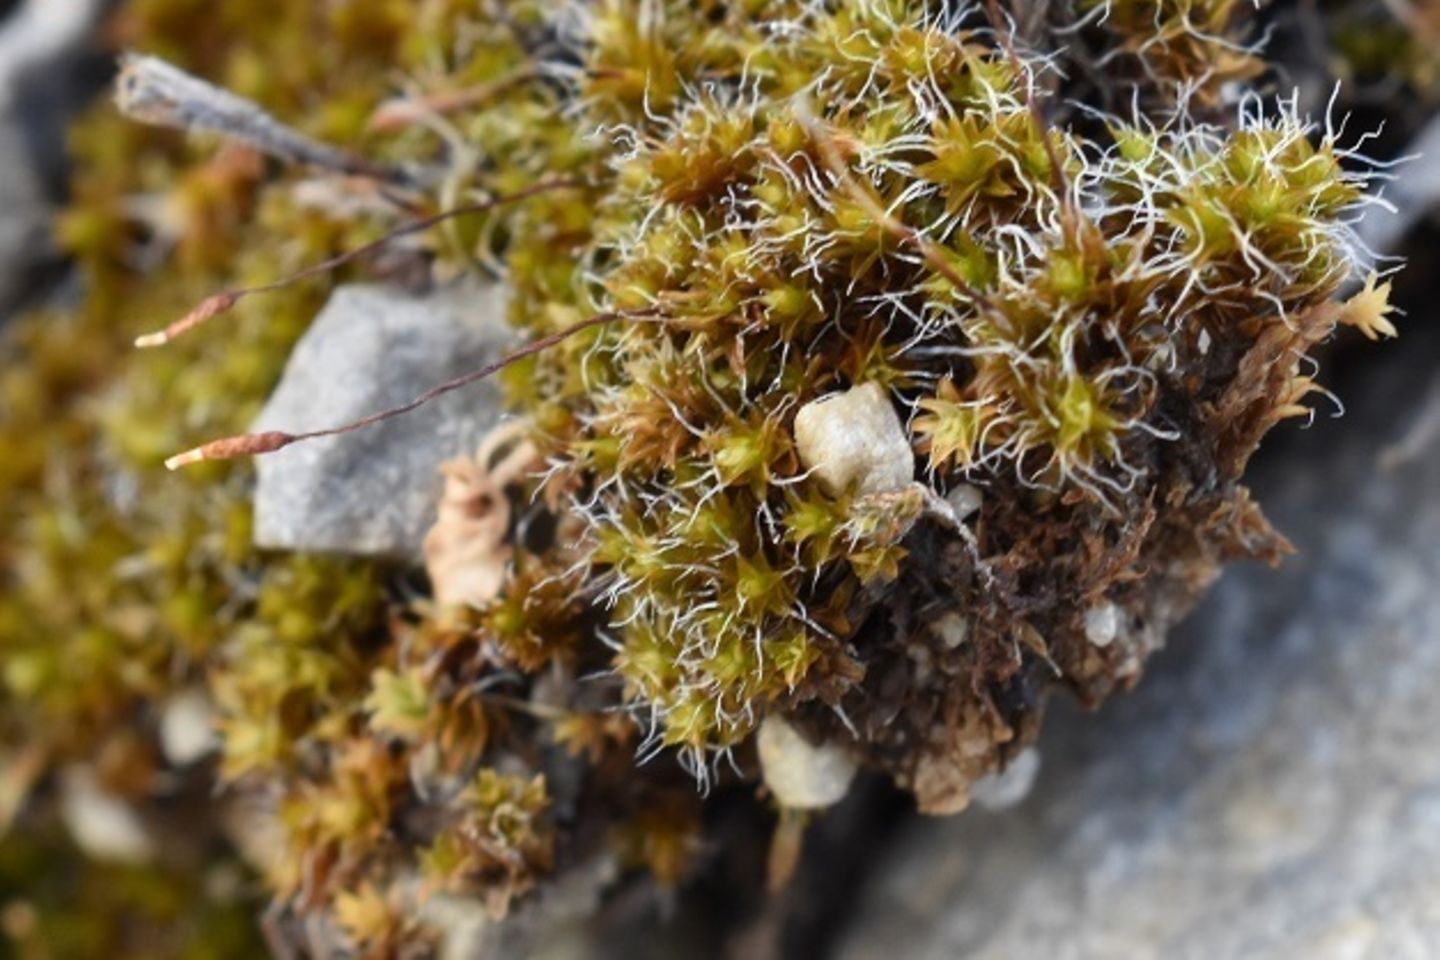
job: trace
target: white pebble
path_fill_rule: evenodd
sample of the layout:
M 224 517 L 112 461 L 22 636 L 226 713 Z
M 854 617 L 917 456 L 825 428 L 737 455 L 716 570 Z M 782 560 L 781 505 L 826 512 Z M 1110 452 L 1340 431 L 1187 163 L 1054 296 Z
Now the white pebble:
M 149 862 L 156 855 L 156 845 L 152 836 L 134 809 L 123 800 L 105 791 L 88 768 L 76 766 L 64 771 L 61 778 L 61 817 L 78 847 L 95 860 L 133 864 Z
M 203 759 L 220 748 L 220 739 L 216 729 L 214 713 L 208 697 L 201 690 L 188 690 L 175 695 L 163 706 L 159 723 L 159 739 L 163 755 L 172 766 L 184 767 Z
M 968 639 L 969 627 L 968 619 L 953 611 L 949 611 L 940 617 L 933 625 L 932 629 L 948 649 L 957 649 Z
M 782 807 L 799 810 L 826 808 L 839 802 L 846 795 L 857 770 L 854 759 L 847 750 L 833 744 L 813 745 L 788 723 L 778 716 L 766 716 L 759 729 L 757 743 L 764 781 Z
M 953 511 L 956 519 L 963 522 L 979 511 L 983 502 L 983 495 L 981 490 L 972 484 L 961 483 L 947 493 L 945 499 Z
M 1121 611 L 1113 602 L 1105 601 L 1086 611 L 1084 622 L 1085 633 L 1088 640 L 1094 645 L 1102 648 L 1114 641 L 1119 631 Z
M 837 495 L 852 490 L 861 495 L 889 492 L 901 488 L 913 480 L 915 468 L 914 454 L 896 411 L 884 389 L 876 382 L 867 382 L 848 390 L 827 396 L 803 406 L 795 418 L 796 447 L 802 462 L 830 493 Z
M 982 808 L 993 812 L 1009 809 L 1021 803 L 1029 794 L 1037 778 L 1040 766 L 1040 754 L 1033 748 L 1027 748 L 1011 761 L 1004 771 L 986 776 L 976 781 L 971 790 L 971 799 Z

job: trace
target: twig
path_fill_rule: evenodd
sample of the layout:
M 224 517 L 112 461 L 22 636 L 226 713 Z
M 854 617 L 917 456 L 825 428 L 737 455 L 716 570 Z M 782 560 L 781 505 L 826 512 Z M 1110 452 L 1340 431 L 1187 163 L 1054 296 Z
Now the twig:
M 376 162 L 337 147 L 314 140 L 280 122 L 256 104 L 198 78 L 159 58 L 127 53 L 122 59 L 116 95 L 117 106 L 125 115 L 140 122 L 184 130 L 212 132 L 246 144 L 263 153 L 287 163 L 313 167 L 349 176 L 363 176 L 399 185 L 412 185 L 415 177 L 405 170 Z
M 140 336 L 135 341 L 135 346 L 142 349 L 160 347 L 216 317 L 229 311 L 243 299 L 255 295 L 278 291 L 310 278 L 326 274 L 340 267 L 378 252 L 396 240 L 427 230 L 441 223 L 462 216 L 489 211 L 551 190 L 577 188 L 583 184 L 575 178 L 557 178 L 539 183 L 514 193 L 494 197 L 487 200 L 451 209 L 404 226 L 375 241 L 303 269 L 282 279 L 265 285 L 223 291 L 207 298 L 185 315 L 160 331 Z
M 296 443 L 353 432 L 401 416 L 421 407 L 444 395 L 485 379 L 514 363 L 543 351 L 587 329 L 620 320 L 638 320 L 658 316 L 654 308 L 641 310 L 607 312 L 595 315 L 535 341 L 485 366 L 434 387 L 407 403 L 339 426 L 295 434 L 278 431 L 238 435 L 213 441 L 168 459 L 165 465 L 171 471 L 204 461 L 221 460 L 272 453 Z
M 395 98 L 382 103 L 376 110 L 367 125 L 372 132 L 388 133 L 407 128 L 427 116 L 444 115 L 479 106 L 514 87 L 544 75 L 538 68 L 531 66 L 516 70 L 496 80 L 459 90 L 437 92 L 415 98 Z

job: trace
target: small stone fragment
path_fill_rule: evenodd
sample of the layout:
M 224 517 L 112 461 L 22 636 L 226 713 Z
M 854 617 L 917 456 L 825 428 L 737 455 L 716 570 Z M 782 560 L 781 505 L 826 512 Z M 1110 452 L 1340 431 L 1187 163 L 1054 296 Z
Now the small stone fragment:
M 168 763 L 177 767 L 184 767 L 204 759 L 220 748 L 220 740 L 215 725 L 214 711 L 207 696 L 198 689 L 181 692 L 169 700 L 162 708 L 159 725 L 159 738 L 162 751 Z
M 1085 635 L 1090 642 L 1097 647 L 1104 648 L 1114 641 L 1119 631 L 1121 611 L 1113 602 L 1105 601 L 1087 610 L 1084 620 Z
M 262 791 L 238 792 L 227 800 L 221 810 L 221 827 L 224 835 L 244 861 L 261 875 L 272 875 L 287 868 L 288 844 L 287 828 L 278 809 L 275 796 L 266 796 Z
M 833 744 L 813 745 L 786 721 L 777 716 L 766 716 L 759 729 L 757 743 L 764 781 L 782 807 L 795 810 L 827 808 L 844 798 L 857 771 L 856 763 L 849 752 Z
M 954 513 L 955 519 L 962 522 L 968 519 L 979 511 L 983 503 L 983 495 L 980 489 L 972 484 L 962 483 L 956 486 L 946 494 L 945 499 Z
M 142 864 L 152 860 L 157 852 L 155 840 L 139 816 L 131 806 L 103 789 L 90 769 L 76 766 L 65 770 L 61 778 L 61 816 L 75 843 L 89 856 L 99 860 L 130 864 Z
M 836 495 L 849 491 L 864 495 L 891 491 L 910 483 L 915 475 L 914 454 L 895 409 L 882 387 L 872 381 L 806 404 L 797 414 L 794 427 L 796 446 L 801 460 L 829 492 Z
M 1407 235 L 1440 207 L 1440 163 L 1422 162 L 1407 164 L 1405 175 L 1386 185 L 1386 205 L 1367 209 L 1355 227 L 1360 239 L 1368 249 L 1384 254 L 1395 253 Z M 1432 158 L 1440 154 L 1440 117 L 1433 117 L 1401 153 L 1414 157 Z
M 983 777 L 974 783 L 970 791 L 971 799 L 983 809 L 994 812 L 1010 809 L 1024 801 L 1034 786 L 1040 767 L 1040 754 L 1034 747 L 1025 750 L 1015 757 L 1003 771 Z
M 407 415 L 354 433 L 298 444 L 257 460 L 256 541 L 260 547 L 418 559 L 440 495 L 440 463 L 474 451 L 499 414 L 500 402 L 497 386 L 485 382 L 447 395 Z M 351 286 L 338 289 L 293 353 L 283 378 L 255 425 L 255 431 L 281 430 L 296 432 L 331 426 L 404 404 L 432 387 L 473 370 L 500 356 L 512 337 L 504 319 L 507 294 L 503 287 L 460 283 L 421 298 L 383 286 Z
M 934 622 L 933 630 L 947 649 L 956 649 L 963 645 L 969 634 L 969 620 L 954 611 L 948 611 Z
M 967 808 L 970 802 L 970 790 L 974 782 L 968 768 L 932 754 L 925 754 L 919 760 L 911 780 L 911 787 L 916 797 L 917 806 L 921 813 L 931 816 L 950 816 L 961 812 Z

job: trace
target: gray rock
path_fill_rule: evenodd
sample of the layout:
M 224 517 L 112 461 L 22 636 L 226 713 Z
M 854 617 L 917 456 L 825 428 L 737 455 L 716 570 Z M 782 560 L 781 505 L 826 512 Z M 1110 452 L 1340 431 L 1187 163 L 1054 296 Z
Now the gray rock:
M 53 0 L 23 0 L 7 17 L 0 17 L 0 109 L 7 108 L 20 97 L 27 75 L 49 70 L 59 61 L 72 57 L 89 39 L 109 0 L 68 0 L 60 4 Z
M 1394 209 L 1369 208 L 1356 226 L 1357 233 L 1364 244 L 1377 253 L 1391 255 L 1398 249 L 1408 233 L 1426 218 L 1440 210 L 1440 127 L 1440 115 L 1436 115 L 1420 132 L 1404 154 L 1409 159 L 1394 171 L 1394 179 L 1385 184 L 1381 193 Z
M 1039 747 L 1046 760 L 1033 793 L 1019 808 L 1000 815 L 974 809 L 954 819 L 913 822 L 870 871 L 851 927 L 839 937 L 836 954 L 847 959 L 1068 957 L 1074 960 L 1364 958 L 1440 958 L 1440 557 L 1440 433 L 1424 403 L 1440 344 L 1414 323 L 1401 347 L 1360 383 L 1340 384 L 1351 416 L 1281 437 L 1269 451 L 1259 499 L 1278 526 L 1296 540 L 1300 553 L 1279 571 L 1234 568 L 1132 694 L 1089 716 L 1066 708 L 1053 711 Z
M 259 460 L 256 498 L 256 543 L 262 547 L 415 559 L 434 515 L 441 487 L 440 463 L 473 451 L 499 417 L 499 390 L 486 381 L 452 393 L 412 413 L 354 433 L 298 444 Z M 514 336 L 505 323 L 506 292 L 503 287 L 461 283 L 420 298 L 383 286 L 354 286 L 338 289 L 293 353 L 282 380 L 253 429 L 304 431 L 337 425 L 405 403 L 431 387 L 464 374 L 501 355 Z
M 14 117 L 0 110 L 0 323 L 24 300 L 31 288 L 35 274 L 53 255 L 49 226 L 52 208 L 27 148 L 25 133 Z
M 50 221 L 65 180 L 64 128 L 96 88 L 98 79 L 89 68 L 87 47 L 108 0 L 25 0 L 0 19 L 0 325 L 15 310 L 36 294 L 59 257 L 50 234 Z

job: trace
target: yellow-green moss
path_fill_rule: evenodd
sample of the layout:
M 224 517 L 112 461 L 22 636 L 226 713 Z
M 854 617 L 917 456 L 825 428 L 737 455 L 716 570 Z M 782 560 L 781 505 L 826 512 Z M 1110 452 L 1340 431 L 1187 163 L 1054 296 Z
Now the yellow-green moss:
M 240 151 L 130 127 L 102 108 L 76 131 L 77 199 L 58 227 L 87 285 L 82 308 L 28 317 L 7 333 L 0 387 L 0 649 L 5 741 L 36 745 L 50 765 L 94 759 L 109 738 L 151 739 L 156 711 L 172 691 L 204 683 L 220 712 L 221 776 L 231 794 L 260 798 L 281 839 L 254 859 L 285 912 L 330 911 L 347 945 L 380 951 L 422 933 L 414 880 L 501 909 L 551 867 L 566 831 L 599 843 L 566 817 L 607 817 L 621 855 L 674 884 L 692 859 L 696 821 L 666 767 L 635 774 L 632 751 L 673 747 L 702 778 L 772 710 L 792 713 L 851 746 L 938 809 L 1036 730 L 1041 687 L 1066 684 L 1096 699 L 1123 683 L 1148 647 L 1092 649 L 1082 628 L 1087 603 L 1115 601 L 1133 622 L 1160 632 L 1179 605 L 1157 582 L 1190 601 L 1222 555 L 1263 554 L 1274 544 L 1237 479 L 1258 438 L 1313 386 L 1296 364 L 1344 316 L 1331 299 L 1356 264 L 1344 218 L 1361 199 L 1364 175 L 1342 169 L 1343 152 L 1285 103 L 1218 125 L 1219 87 L 1255 75 L 1259 61 L 1231 45 L 1245 3 L 1108 4 L 1104 23 L 1166 114 L 1051 126 L 1044 59 L 997 42 L 983 11 L 900 0 L 751 3 L 603 0 L 582 4 L 360 1 L 320 4 L 135 0 L 122 15 L 121 35 L 256 100 L 304 131 L 395 161 L 427 160 L 447 175 L 408 209 L 350 218 L 299 204 L 298 178 Z M 258 299 L 163 351 L 136 356 L 127 344 L 220 288 L 269 281 L 426 213 L 559 177 L 566 185 L 438 230 L 423 245 L 441 278 L 466 269 L 507 278 L 515 324 L 538 338 L 610 310 L 624 313 L 507 369 L 502 379 L 553 468 L 516 509 L 558 516 L 558 534 L 519 551 L 504 595 L 483 611 L 444 612 L 405 602 L 376 564 L 260 554 L 251 546 L 246 467 L 166 475 L 164 455 L 246 426 L 327 288 L 321 281 Z M 807 471 L 793 431 L 797 411 L 828 394 L 872 382 L 895 409 L 918 459 L 914 485 L 885 491 L 829 490 Z M 541 772 L 558 762 L 552 739 L 570 747 L 588 769 L 557 805 Z M 961 529 L 941 498 L 964 482 L 986 488 L 979 517 Z M 967 618 L 967 642 L 946 647 L 930 635 L 941 614 Z M 164 771 L 149 750 L 151 768 L 124 780 L 136 803 Z

